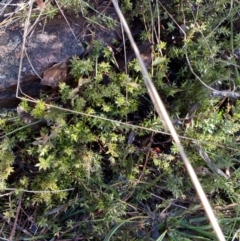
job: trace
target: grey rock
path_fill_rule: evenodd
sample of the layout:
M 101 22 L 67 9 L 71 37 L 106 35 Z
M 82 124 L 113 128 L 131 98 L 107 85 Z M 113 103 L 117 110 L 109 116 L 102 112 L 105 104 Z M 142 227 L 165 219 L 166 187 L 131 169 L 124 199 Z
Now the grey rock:
M 20 80 L 21 86 L 25 93 L 31 96 L 37 96 L 40 91 L 40 87 L 39 83 L 45 70 L 54 64 L 66 59 L 70 59 L 73 55 L 82 56 L 85 50 L 78 37 L 83 30 L 84 19 L 81 17 L 67 16 L 71 29 L 63 17 L 59 15 L 45 24 L 41 21 L 36 24 L 28 35 L 26 41 L 26 52 L 24 54 Z M 15 106 L 18 101 L 15 97 L 22 46 L 23 38 L 23 29 L 19 26 L 10 26 L 5 29 L 0 29 L 0 108 L 6 107 L 11 108 Z M 73 35 L 72 31 L 74 32 L 75 36 Z

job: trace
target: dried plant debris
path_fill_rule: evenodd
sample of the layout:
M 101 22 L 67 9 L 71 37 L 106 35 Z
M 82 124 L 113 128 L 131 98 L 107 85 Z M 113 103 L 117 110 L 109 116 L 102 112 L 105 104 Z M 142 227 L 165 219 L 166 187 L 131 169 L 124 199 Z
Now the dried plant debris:
M 56 64 L 55 64 L 50 68 L 44 71 L 43 78 L 41 81 L 41 84 L 53 87 L 57 87 L 58 86 L 60 82 L 65 82 L 67 81 L 68 73 L 68 69 L 67 60 L 64 60 L 60 62 Z

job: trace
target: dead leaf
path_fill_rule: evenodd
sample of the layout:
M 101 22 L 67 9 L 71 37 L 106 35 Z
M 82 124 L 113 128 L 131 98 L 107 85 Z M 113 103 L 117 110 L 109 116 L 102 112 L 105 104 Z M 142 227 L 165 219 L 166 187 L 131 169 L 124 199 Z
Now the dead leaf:
M 38 6 L 39 7 L 43 9 L 45 6 L 45 2 L 44 4 L 43 0 L 35 0 L 35 1 Z
M 44 72 L 42 81 L 41 79 L 41 84 L 53 87 L 57 87 L 58 86 L 60 82 L 66 82 L 67 78 L 67 71 L 68 67 L 66 63 L 66 60 L 64 60 L 54 65 L 50 68 L 45 71 Z

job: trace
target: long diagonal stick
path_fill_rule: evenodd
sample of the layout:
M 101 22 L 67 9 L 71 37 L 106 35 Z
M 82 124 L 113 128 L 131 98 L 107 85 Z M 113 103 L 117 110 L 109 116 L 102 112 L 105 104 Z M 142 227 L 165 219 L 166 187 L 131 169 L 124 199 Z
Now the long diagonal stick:
M 144 82 L 147 88 L 149 94 L 156 110 L 158 114 L 162 120 L 165 126 L 170 132 L 178 148 L 180 154 L 182 158 L 190 177 L 195 188 L 201 201 L 207 215 L 212 225 L 217 237 L 219 241 L 225 241 L 225 238 L 219 225 L 214 214 L 209 202 L 203 190 L 201 185 L 191 164 L 187 157 L 182 145 L 181 144 L 177 133 L 164 106 L 154 85 L 140 56 L 139 50 L 138 49 L 133 38 L 127 23 L 120 9 L 116 0 L 112 0 L 112 2 L 125 30 L 126 34 L 127 34 L 137 58 L 144 78 Z

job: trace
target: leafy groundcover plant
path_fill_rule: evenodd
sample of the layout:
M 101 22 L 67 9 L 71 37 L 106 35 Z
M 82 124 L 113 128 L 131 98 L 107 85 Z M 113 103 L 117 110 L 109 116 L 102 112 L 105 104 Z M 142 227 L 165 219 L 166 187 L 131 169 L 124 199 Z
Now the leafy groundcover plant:
M 115 42 L 111 48 L 100 39 L 96 39 L 92 42 L 91 51 L 83 59 L 73 55 L 71 62 L 71 72 L 74 84 L 60 83 L 58 91 L 42 94 L 40 99 L 34 104 L 26 100 L 21 102 L 18 110 L 2 111 L 0 122 L 1 133 L 0 154 L 0 177 L 1 190 L 0 214 L 1 222 L 0 232 L 2 240 L 217 240 L 214 234 L 171 137 L 164 130 L 163 124 L 155 112 L 145 88 L 138 64 L 135 59 L 127 59 L 127 68 L 121 72 L 116 63 L 116 59 L 124 59 L 124 52 L 131 51 L 127 39 L 119 53 L 117 48 L 121 43 Z M 135 37 L 140 47 L 148 41 L 152 62 L 149 66 L 149 72 L 168 110 L 184 146 L 218 218 L 227 240 L 236 237 L 239 224 L 239 146 L 240 113 L 238 100 L 224 96 L 214 97 L 211 88 L 221 91 L 237 91 L 239 83 L 238 62 L 239 35 L 235 24 L 238 17 L 238 3 L 223 1 L 135 1 L 125 0 L 119 3 L 125 15 L 134 27 L 137 21 L 141 23 L 141 30 Z M 52 7 L 45 10 L 47 18 L 59 8 L 69 11 L 81 11 L 93 27 L 98 23 L 107 28 L 116 26 L 104 14 L 97 12 L 96 1 L 59 1 L 54 4 L 46 1 Z M 99 15 L 94 19 L 89 17 L 95 10 Z M 31 118 L 30 124 L 26 124 L 26 118 Z M 114 56 L 111 50 L 116 51 Z

